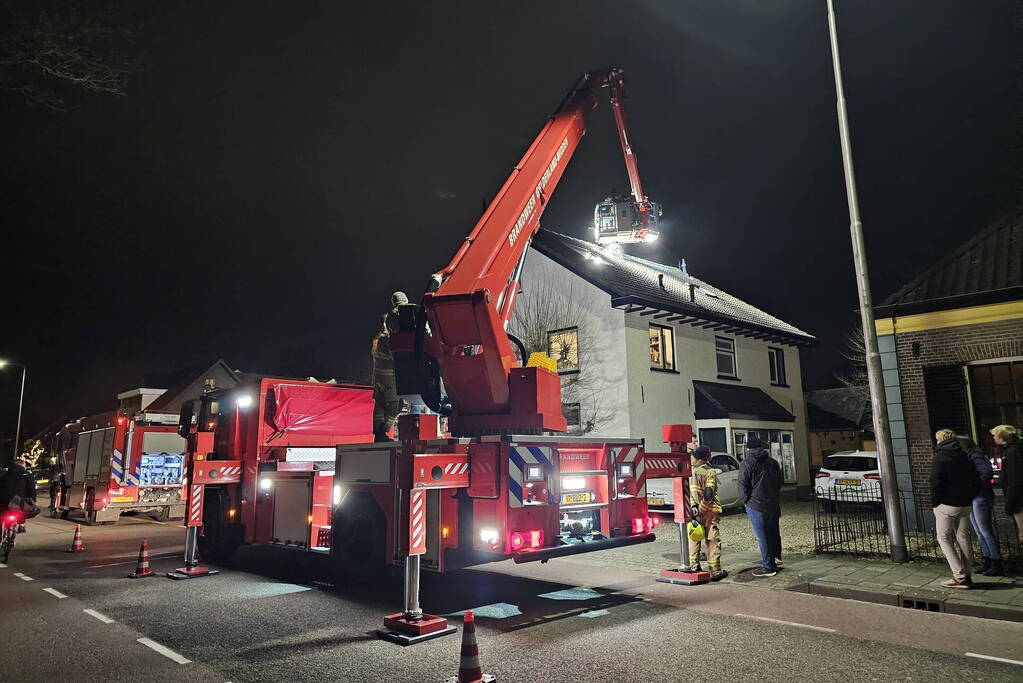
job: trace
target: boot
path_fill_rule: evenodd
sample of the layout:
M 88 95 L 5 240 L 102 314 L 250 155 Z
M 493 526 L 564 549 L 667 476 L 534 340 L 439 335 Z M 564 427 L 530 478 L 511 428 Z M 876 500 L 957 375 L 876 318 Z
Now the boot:
M 986 556 L 982 556 L 982 563 L 980 567 L 975 567 L 975 571 L 982 574 L 990 569 L 992 561 L 992 559 Z
M 985 558 L 990 560 L 988 568 L 981 574 L 989 577 L 1004 576 L 1004 572 L 1003 561 L 1000 559 L 995 559 Z

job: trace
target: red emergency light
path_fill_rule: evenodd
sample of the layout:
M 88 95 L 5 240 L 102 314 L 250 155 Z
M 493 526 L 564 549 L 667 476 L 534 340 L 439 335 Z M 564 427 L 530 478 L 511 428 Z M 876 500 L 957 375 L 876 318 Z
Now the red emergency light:
M 543 530 L 538 529 L 533 530 L 512 532 L 509 536 L 509 545 L 512 551 L 518 551 L 527 547 L 532 548 L 539 548 L 543 546 L 544 538 Z
M 648 533 L 652 530 L 654 523 L 651 517 L 647 516 L 648 517 L 638 517 L 632 518 L 632 533 L 635 534 Z

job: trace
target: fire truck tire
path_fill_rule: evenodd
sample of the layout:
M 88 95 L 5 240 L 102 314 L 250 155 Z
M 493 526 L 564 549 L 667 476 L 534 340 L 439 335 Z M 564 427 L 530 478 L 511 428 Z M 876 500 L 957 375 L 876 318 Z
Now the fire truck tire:
M 385 540 L 387 536 L 383 517 L 372 498 L 352 502 L 336 513 L 334 522 L 333 547 L 334 551 L 332 556 L 337 573 L 358 582 L 367 583 L 383 580 L 387 577 L 385 555 Z
M 239 543 L 238 534 L 234 533 L 233 525 L 228 524 L 226 515 L 228 507 L 223 490 L 207 488 L 204 499 L 203 532 L 198 538 L 198 550 L 203 559 L 216 563 L 221 563 L 230 559 L 238 548 Z
M 168 521 L 170 517 L 170 510 L 169 506 L 164 506 L 159 508 L 155 517 L 157 521 L 164 522 Z

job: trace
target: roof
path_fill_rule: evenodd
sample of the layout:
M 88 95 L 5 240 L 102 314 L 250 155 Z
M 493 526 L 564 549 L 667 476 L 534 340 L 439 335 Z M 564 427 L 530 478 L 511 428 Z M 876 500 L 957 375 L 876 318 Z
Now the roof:
M 1003 215 L 886 299 L 874 311 L 878 317 L 916 313 L 1023 299 L 1023 211 L 1016 209 Z
M 148 412 L 157 412 L 168 409 L 177 412 L 179 406 L 181 395 L 200 380 L 213 374 L 219 369 L 224 376 L 237 378 L 238 372 L 233 370 L 223 359 L 219 359 L 209 366 L 188 368 L 171 374 L 162 375 L 162 379 L 166 381 L 167 390 L 146 407 Z M 160 376 L 151 375 L 144 378 L 143 386 L 160 386 Z
M 869 398 L 860 391 L 850 387 L 840 387 L 809 392 L 806 394 L 808 423 L 810 430 L 860 429 L 873 431 L 872 415 Z
M 693 383 L 695 391 L 695 416 L 697 420 L 708 419 L 741 418 L 765 421 L 793 422 L 795 417 L 761 389 L 757 388 L 695 380 Z
M 546 230 L 539 230 L 533 240 L 531 247 L 610 295 L 612 306 L 667 322 L 686 323 L 797 346 L 814 344 L 817 340 L 813 336 L 677 268 L 629 255 L 612 253 L 595 244 Z

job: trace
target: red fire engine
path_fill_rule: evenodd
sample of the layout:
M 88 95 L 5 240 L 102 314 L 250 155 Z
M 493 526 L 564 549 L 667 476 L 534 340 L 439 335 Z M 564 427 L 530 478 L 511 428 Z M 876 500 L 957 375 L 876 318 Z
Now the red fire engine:
M 421 303 L 398 307 L 399 330 L 390 336 L 399 393 L 429 407 L 433 413 L 401 416 L 397 442 L 369 443 L 371 393 L 362 387 L 318 386 L 315 398 L 305 386 L 266 379 L 248 400 L 236 391 L 204 394 L 188 445 L 193 457 L 189 486 L 185 567 L 173 574 L 180 578 L 210 573 L 196 563 L 195 548 L 212 558 L 226 557 L 240 542 L 268 543 L 311 552 L 330 552 L 338 567 L 356 578 L 377 575 L 386 565 L 405 562 L 406 602 L 404 611 L 386 618 L 382 636 L 406 644 L 452 631 L 445 619 L 423 614 L 418 599 L 420 568 L 441 571 L 512 557 L 515 562 L 546 561 L 554 557 L 652 541 L 652 521 L 646 509 L 645 479 L 684 475 L 689 458 L 678 451 L 647 460 L 641 439 L 565 436 L 557 368 L 546 356 L 526 358 L 523 345 L 506 334 L 528 245 L 539 226 L 539 218 L 585 130 L 585 118 L 602 88 L 608 88 L 634 194 L 631 201 L 637 218 L 636 240 L 646 236 L 651 205 L 641 188 L 622 113 L 623 79 L 619 69 L 584 74 L 543 128 L 448 266 L 433 276 Z M 326 414 L 351 417 L 344 430 L 314 427 L 302 444 L 302 424 L 329 423 Z M 440 438 L 438 416 L 447 416 L 451 438 Z M 247 418 L 238 400 L 258 402 Z M 181 433 L 188 433 L 193 415 L 182 414 Z M 676 445 L 690 439 L 674 429 L 671 440 Z
M 115 413 L 107 413 L 82 419 L 65 427 L 60 437 L 69 444 L 57 454 L 63 461 L 63 485 L 51 507 L 51 515 L 65 518 L 74 510 L 83 510 L 86 524 L 112 524 L 126 511 L 157 511 L 159 520 L 183 516 L 185 503 L 182 485 L 186 471 L 185 440 L 176 433 L 177 415 L 143 412 L 131 418 Z

